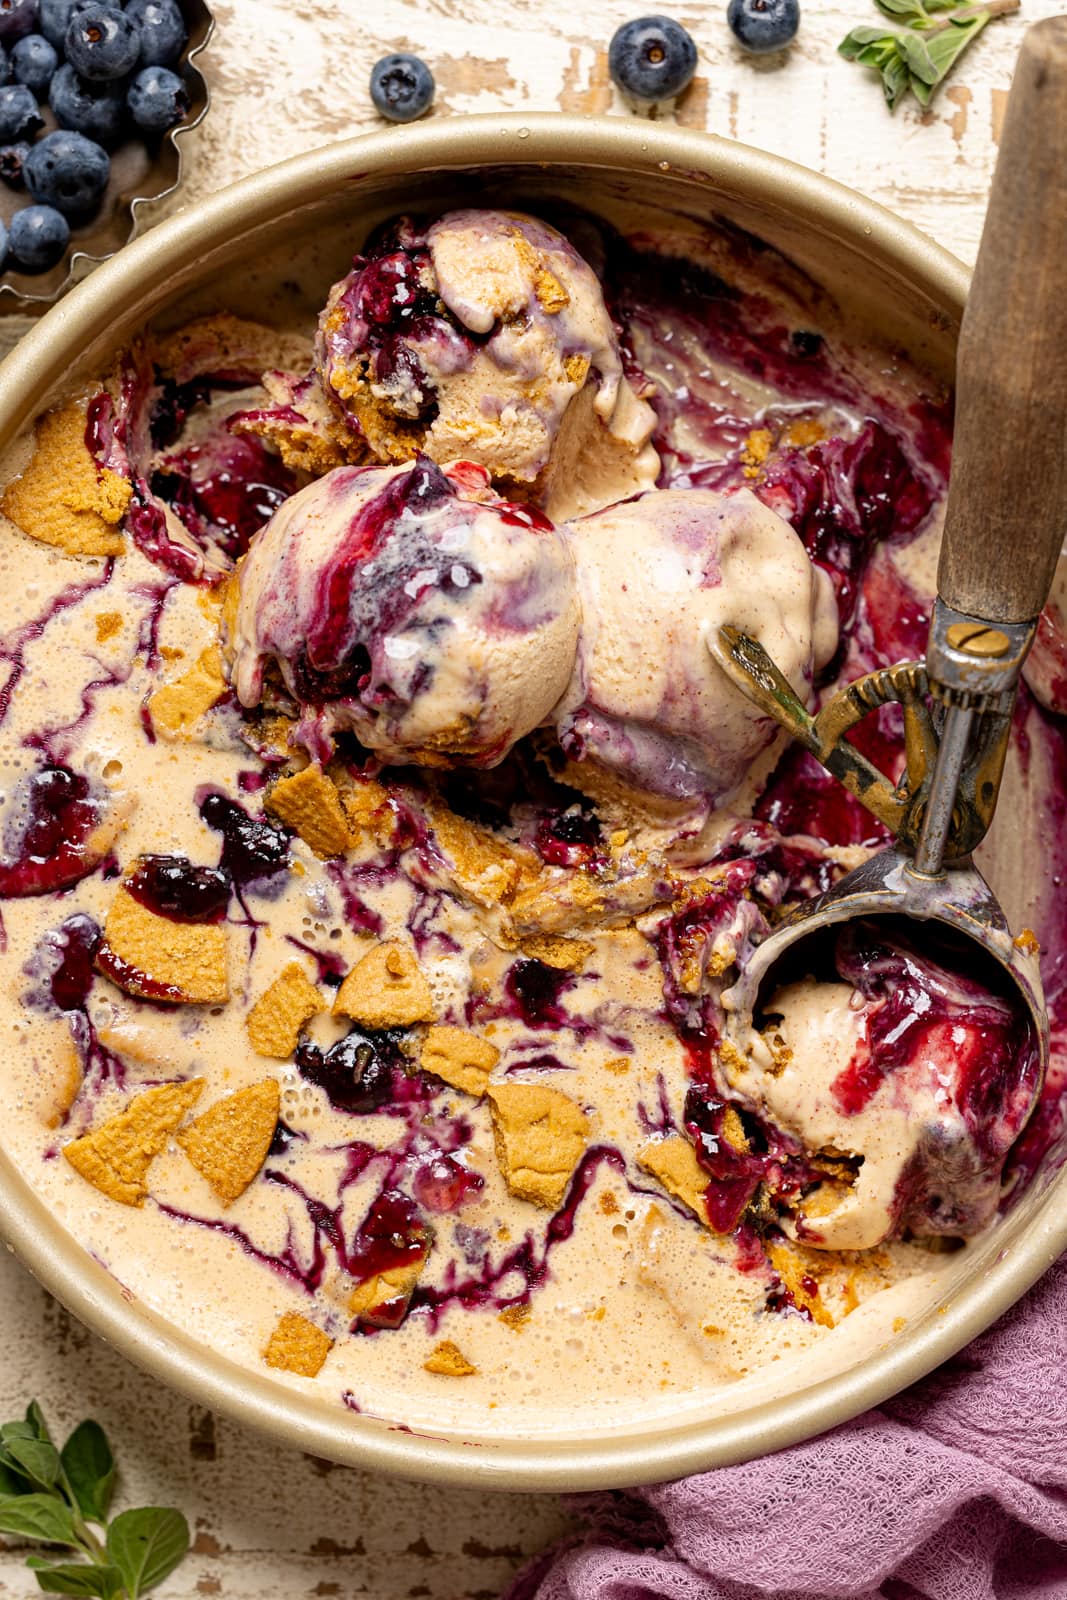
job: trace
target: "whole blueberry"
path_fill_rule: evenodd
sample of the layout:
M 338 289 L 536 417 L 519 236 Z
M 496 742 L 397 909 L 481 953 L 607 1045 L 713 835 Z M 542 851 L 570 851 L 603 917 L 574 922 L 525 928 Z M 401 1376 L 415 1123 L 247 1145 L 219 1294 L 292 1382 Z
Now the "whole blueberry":
M 635 101 L 649 105 L 675 98 L 690 82 L 696 69 L 697 53 L 693 39 L 684 27 L 669 17 L 654 15 L 637 19 L 622 25 L 613 36 L 609 48 L 609 69 L 613 80 L 622 93 Z
M 78 9 L 83 9 L 88 0 L 40 0 L 39 30 L 49 43 L 60 52 L 63 48 L 66 31 L 74 11 Z
M 727 16 L 728 23 L 739 44 L 750 53 L 768 53 L 785 47 L 791 43 L 798 31 L 800 16 L 798 0 L 729 0 Z
M 4 264 L 8 251 L 8 230 L 5 224 L 0 221 L 0 268 Z
M 181 78 L 167 68 L 160 66 L 148 66 L 136 75 L 129 86 L 127 102 L 132 118 L 139 129 L 146 134 L 159 134 L 181 120 L 189 106 L 189 97 Z
M 177 60 L 187 36 L 182 14 L 175 0 L 129 0 L 125 13 L 140 28 L 141 40 L 140 63 L 144 66 L 170 66 Z
M 122 86 L 113 84 L 95 84 L 81 79 L 67 62 L 59 68 L 53 78 L 49 96 L 49 103 L 59 125 L 82 133 L 108 149 L 113 148 L 121 136 L 125 109 L 125 96 Z
M 0 87 L 0 144 L 11 144 L 30 137 L 45 124 L 38 111 L 36 98 L 30 89 L 21 84 Z
M 0 0 L 0 42 L 7 46 L 38 29 L 39 0 Z
M 138 25 L 114 5 L 99 3 L 74 10 L 63 41 L 67 60 L 81 77 L 92 82 L 110 82 L 128 75 L 136 65 L 140 57 L 141 37 Z
M 40 34 L 30 34 L 19 40 L 11 53 L 11 65 L 14 82 L 24 84 L 39 100 L 45 96 L 52 77 L 58 65 L 57 50 Z
M 55 208 L 69 218 L 83 219 L 94 214 L 98 208 L 110 176 L 110 159 L 101 146 L 75 131 L 58 131 L 48 135 L 31 149 L 24 168 L 26 186 L 35 201 Z
M 46 271 L 60 260 L 68 246 L 70 234 L 69 225 L 60 212 L 47 205 L 33 205 L 16 211 L 9 224 L 9 254 L 17 265 L 30 272 Z
M 24 164 L 32 147 L 25 141 L 13 144 L 0 146 L 0 180 L 13 188 L 24 188 Z
M 373 103 L 380 114 L 388 120 L 401 123 L 413 120 L 425 113 L 433 102 L 435 87 L 433 75 L 426 63 L 413 54 L 397 53 L 382 57 L 373 67 L 370 80 L 370 92 Z

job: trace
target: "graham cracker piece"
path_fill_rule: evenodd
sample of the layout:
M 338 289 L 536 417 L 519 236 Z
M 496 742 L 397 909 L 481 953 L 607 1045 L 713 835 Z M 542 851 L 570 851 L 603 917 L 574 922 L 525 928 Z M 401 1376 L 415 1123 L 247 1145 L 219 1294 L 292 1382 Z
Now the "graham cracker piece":
M 507 903 L 515 893 L 527 870 L 536 871 L 536 864 L 529 852 L 522 852 L 475 824 L 441 806 L 435 806 L 428 810 L 436 844 L 449 874 L 459 890 L 476 903 L 487 907 Z
M 68 1033 L 64 1037 L 58 1056 L 55 1075 L 47 1085 L 45 1102 L 42 1108 L 42 1117 L 47 1127 L 58 1128 L 63 1124 L 80 1091 L 84 1076 L 81 1056 L 72 1036 Z
M 226 694 L 229 686 L 223 673 L 220 650 L 217 644 L 211 644 L 201 653 L 193 667 L 177 679 L 160 687 L 148 698 L 147 707 L 156 734 L 168 739 L 190 738 L 204 714 Z
M 125 1108 L 95 1129 L 63 1147 L 65 1158 L 91 1186 L 120 1204 L 141 1207 L 148 1193 L 147 1178 L 152 1161 L 164 1150 L 170 1138 L 198 1098 L 205 1084 L 201 1077 L 184 1082 L 168 1083 L 144 1090 L 129 1101 Z
M 487 1091 L 492 1111 L 497 1159 L 510 1193 L 535 1204 L 554 1209 L 559 1207 L 573 1172 L 586 1147 L 589 1119 L 575 1101 L 560 1091 L 546 1086 L 524 1083 L 493 1084 Z
M 817 1275 L 831 1268 L 840 1259 L 829 1252 L 820 1262 L 814 1262 L 801 1254 L 795 1246 L 783 1240 L 767 1244 L 767 1254 L 772 1266 L 798 1307 L 809 1312 L 817 1325 L 829 1328 L 835 1327 L 835 1320 L 820 1297 Z
M 415 1286 L 422 1272 L 428 1254 L 428 1250 L 418 1258 L 400 1266 L 377 1273 L 355 1287 L 348 1300 L 348 1310 L 355 1319 L 375 1326 L 396 1327 L 402 1321 Z
M 104 611 L 96 614 L 95 621 L 96 638 L 98 643 L 103 643 L 121 631 L 123 620 L 121 613 L 116 611 Z
M 278 1059 L 288 1059 L 297 1048 L 301 1030 L 311 1018 L 326 1009 L 323 999 L 298 962 L 291 962 L 273 981 L 248 1013 L 245 1023 L 250 1042 L 254 1050 L 261 1055 Z
M 375 780 L 341 772 L 336 780 L 341 803 L 348 823 L 350 843 L 354 843 L 369 835 L 381 848 L 388 848 L 393 842 L 395 834 L 395 815 L 391 804 L 389 791 Z
M 412 950 L 398 941 L 387 941 L 376 945 L 354 966 L 342 983 L 334 1001 L 333 1014 L 347 1016 L 363 1026 L 373 1029 L 385 1029 L 435 1021 L 436 1013 L 431 992 Z
M 538 960 L 555 969 L 571 972 L 580 972 L 595 952 L 595 947 L 590 941 L 547 935 L 529 935 L 521 939 L 520 948 L 524 956 Z
M 424 1369 L 431 1373 L 454 1377 L 464 1377 L 477 1374 L 478 1370 L 463 1354 L 453 1341 L 446 1340 L 437 1344 L 423 1365 Z
M 449 1025 L 439 1025 L 429 1028 L 422 1042 L 420 1066 L 453 1087 L 480 1098 L 485 1094 L 491 1073 L 500 1058 L 501 1051 L 488 1040 L 466 1029 Z
M 264 1360 L 269 1367 L 289 1371 L 308 1378 L 317 1376 L 335 1342 L 322 1330 L 300 1313 L 291 1311 L 284 1314 L 273 1331 L 263 1354 Z
M 342 854 L 351 844 L 350 830 L 337 788 L 318 764 L 313 764 L 296 773 L 278 781 L 270 791 L 264 807 L 297 832 L 320 859 Z
M 704 1199 L 710 1176 L 699 1164 L 695 1151 L 689 1140 L 679 1134 L 665 1138 L 649 1140 L 639 1149 L 636 1158 L 639 1166 L 652 1175 L 672 1197 L 684 1204 L 704 1225 L 708 1227 L 708 1217 Z
M 108 468 L 99 467 L 85 442 L 86 410 L 82 403 L 72 402 L 43 416 L 36 424 L 36 449 L 24 472 L 9 485 L 0 499 L 0 510 L 27 535 L 72 555 L 115 556 L 123 554 L 127 543 L 119 526 L 131 500 L 131 484 Z
M 529 1304 L 524 1302 L 516 1302 L 507 1306 L 497 1314 L 497 1319 L 516 1332 L 521 1332 L 529 1321 L 532 1313 Z
M 222 1005 L 229 999 L 226 931 L 220 924 L 184 923 L 156 915 L 120 886 L 109 910 L 96 959 L 97 969 L 126 992 L 140 997 L 165 1002 Z
M 177 1136 L 177 1141 L 192 1164 L 208 1182 L 225 1207 L 231 1205 L 256 1178 L 267 1156 L 276 1127 L 280 1108 L 280 1090 L 276 1079 L 267 1079 L 228 1095 L 211 1107 Z

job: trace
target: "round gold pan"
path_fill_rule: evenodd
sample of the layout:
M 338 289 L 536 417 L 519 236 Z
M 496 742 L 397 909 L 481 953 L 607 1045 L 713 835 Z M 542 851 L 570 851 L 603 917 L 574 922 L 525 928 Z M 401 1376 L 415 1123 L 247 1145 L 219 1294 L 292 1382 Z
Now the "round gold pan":
M 582 120 L 554 116 L 456 118 L 354 140 L 262 172 L 190 209 L 128 246 L 48 313 L 0 368 L 0 450 L 60 390 L 93 372 L 148 319 L 183 301 L 208 305 L 220 279 L 246 286 L 248 304 L 232 307 L 254 313 L 271 271 L 290 276 L 297 244 L 322 240 L 318 295 L 372 222 L 399 209 L 486 202 L 531 208 L 550 196 L 609 211 L 628 204 L 730 219 L 782 249 L 888 343 L 903 346 L 941 377 L 949 372 L 968 279 L 964 266 L 909 226 L 844 188 L 785 162 L 730 142 L 631 119 Z M 951 1355 L 1011 1305 L 1067 1245 L 1067 1171 L 1034 1186 L 1025 1200 L 945 1281 L 941 1300 L 893 1340 L 834 1376 L 781 1400 L 704 1418 L 563 1439 L 428 1437 L 345 1411 L 336 1400 L 312 1398 L 261 1370 L 248 1371 L 200 1346 L 164 1317 L 131 1300 L 44 1208 L 24 1178 L 0 1155 L 0 1229 L 24 1262 L 84 1323 L 162 1381 L 286 1444 L 342 1462 L 438 1481 L 532 1490 L 629 1485 L 740 1461 L 802 1440 L 881 1402 Z

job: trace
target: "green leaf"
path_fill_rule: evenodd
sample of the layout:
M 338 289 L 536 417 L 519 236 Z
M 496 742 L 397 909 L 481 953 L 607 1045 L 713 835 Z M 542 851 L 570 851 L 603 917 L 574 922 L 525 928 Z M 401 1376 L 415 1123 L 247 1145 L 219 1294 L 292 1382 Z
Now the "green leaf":
M 51 1442 L 51 1436 L 41 1408 L 36 1400 L 32 1400 L 28 1405 L 25 1417 L 26 1424 L 34 1428 L 34 1437 L 44 1441 Z
M 188 1525 L 184 1516 L 172 1508 L 146 1507 L 123 1512 L 109 1525 L 106 1543 L 108 1557 L 118 1570 L 131 1600 L 138 1600 L 139 1595 L 164 1579 L 186 1555 L 190 1540 Z
M 98 1597 L 102 1600 L 113 1600 L 121 1591 L 121 1579 L 116 1567 L 91 1564 L 51 1564 L 39 1557 L 30 1557 L 26 1564 L 34 1571 L 41 1590 L 48 1593 Z
M 923 108 L 929 105 L 936 85 L 931 85 L 914 76 L 909 77 L 909 86 L 916 99 Z
M 28 1492 L 28 1484 L 26 1479 L 19 1473 L 10 1457 L 4 1451 L 0 1449 L 0 1496 L 16 1495 Z
M 0 1495 L 0 1532 L 47 1542 L 78 1546 L 71 1510 L 58 1496 L 45 1493 L 28 1493 L 20 1495 Z
M 61 1453 L 61 1462 L 68 1484 L 83 1515 L 101 1524 L 106 1521 L 115 1480 L 115 1462 L 106 1436 L 99 1423 L 89 1420 L 81 1423 L 69 1437 Z
M 43 1489 L 52 1489 L 59 1475 L 60 1467 L 59 1453 L 51 1442 L 40 1439 L 13 1438 L 7 1441 L 5 1453 L 15 1464 L 16 1468 Z
M 878 9 L 891 18 L 925 19 L 925 14 L 922 4 L 915 0 L 875 0 Z
M 0 1426 L 0 1440 L 6 1444 L 10 1439 L 26 1439 L 33 1440 L 38 1439 L 39 1435 L 34 1425 L 27 1421 L 20 1420 L 6 1423 Z
M 939 71 L 924 40 L 912 33 L 902 33 L 897 40 L 900 53 L 910 73 L 924 83 L 933 84 L 939 80 Z
M 909 75 L 905 62 L 898 54 L 885 68 L 882 75 L 884 93 L 890 110 L 895 110 L 896 106 L 909 87 Z

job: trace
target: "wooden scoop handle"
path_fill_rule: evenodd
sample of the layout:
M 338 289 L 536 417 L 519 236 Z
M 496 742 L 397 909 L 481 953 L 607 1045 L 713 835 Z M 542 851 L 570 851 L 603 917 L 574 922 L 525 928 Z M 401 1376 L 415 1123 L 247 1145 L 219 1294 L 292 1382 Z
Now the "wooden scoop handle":
M 962 324 L 957 359 L 956 423 L 952 470 L 938 576 L 939 595 L 953 610 L 998 623 L 1021 623 L 1035 618 L 1045 603 L 1067 528 L 1067 15 L 1036 23 L 1025 35 L 1012 84 L 980 250 Z

